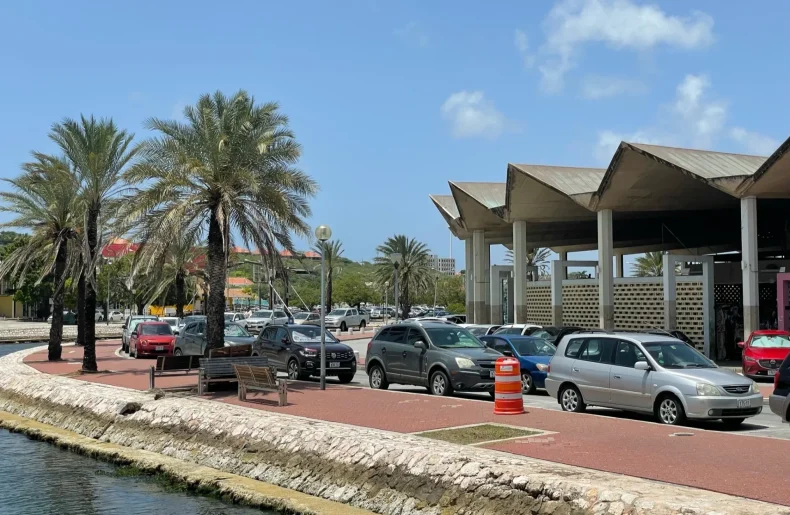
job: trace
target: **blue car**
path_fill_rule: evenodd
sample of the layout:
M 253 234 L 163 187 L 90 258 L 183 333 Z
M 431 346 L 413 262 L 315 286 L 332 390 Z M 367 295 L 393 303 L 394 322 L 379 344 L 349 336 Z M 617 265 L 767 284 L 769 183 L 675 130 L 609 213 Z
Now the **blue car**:
M 507 334 L 495 334 L 495 335 L 479 337 L 487 346 L 505 355 L 518 358 L 520 364 L 522 380 L 522 391 L 526 394 L 533 394 L 537 388 L 545 389 L 545 381 L 548 369 L 548 365 L 556 350 L 556 346 L 541 338 Z

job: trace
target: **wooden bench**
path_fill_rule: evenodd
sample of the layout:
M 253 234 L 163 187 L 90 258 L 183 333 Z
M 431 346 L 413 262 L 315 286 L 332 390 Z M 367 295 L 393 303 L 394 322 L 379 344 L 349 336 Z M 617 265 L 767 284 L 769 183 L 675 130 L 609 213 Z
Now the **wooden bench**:
M 209 358 L 222 357 L 236 357 L 251 356 L 252 352 L 252 344 L 244 344 L 211 349 L 209 351 Z
M 198 394 L 202 395 L 205 387 L 210 383 L 223 382 L 238 382 L 232 365 L 244 365 L 260 367 L 269 367 L 268 358 L 263 356 L 247 356 L 245 357 L 223 357 L 199 358 L 200 365 L 198 377 Z
M 233 365 L 234 370 L 238 381 L 238 398 L 242 401 L 246 401 L 246 395 L 248 390 L 267 391 L 275 391 L 279 393 L 278 406 L 287 406 L 287 381 L 284 379 L 277 379 L 277 371 L 275 367 L 260 367 L 245 365 Z
M 174 375 L 188 375 L 193 371 L 197 371 L 199 367 L 199 360 L 200 356 L 158 356 L 156 366 L 150 367 L 149 378 L 149 389 L 155 389 L 155 376 Z

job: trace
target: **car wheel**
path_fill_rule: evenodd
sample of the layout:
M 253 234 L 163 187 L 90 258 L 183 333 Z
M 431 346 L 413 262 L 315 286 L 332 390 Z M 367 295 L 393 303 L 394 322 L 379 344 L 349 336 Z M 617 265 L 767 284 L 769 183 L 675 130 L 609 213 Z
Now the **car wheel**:
M 389 385 L 387 380 L 386 375 L 382 367 L 378 365 L 373 365 L 369 371 L 369 384 L 372 389 L 379 389 L 384 390 L 388 389 Z
M 366 326 L 366 324 L 365 320 L 362 320 L 359 326 L 360 330 L 364 330 Z
M 291 359 L 288 363 L 287 370 L 288 378 L 292 380 L 303 380 L 308 378 L 309 376 L 305 375 L 301 370 L 298 361 L 295 359 Z
M 453 392 L 453 387 L 446 373 L 441 370 L 437 370 L 431 375 L 430 384 L 430 393 L 439 396 L 450 396 Z
M 561 407 L 563 411 L 574 412 L 578 413 L 586 411 L 586 405 L 584 402 L 580 392 L 574 385 L 568 385 L 561 390 L 559 395 Z
M 182 356 L 183 354 L 181 349 L 177 348 L 174 351 L 174 356 Z
M 345 322 L 341 322 L 340 327 L 341 332 L 346 332 L 347 330 L 347 324 Z
M 135 346 L 135 348 L 133 353 L 130 346 L 130 349 L 129 356 L 136 359 L 138 358 L 137 348 Z
M 522 390 L 523 394 L 533 394 L 536 389 L 532 376 L 529 372 L 523 372 L 521 376 Z
M 346 384 L 350 383 L 353 379 L 354 378 L 354 374 L 340 374 L 338 375 L 338 379 L 341 384 Z
M 656 409 L 656 415 L 660 423 L 668 425 L 680 425 L 685 422 L 685 413 L 681 403 L 674 395 L 668 395 L 659 399 Z
M 723 425 L 724 423 L 725 428 L 730 429 L 735 429 L 741 426 L 741 425 L 745 420 L 745 418 L 729 418 L 727 419 L 722 419 Z

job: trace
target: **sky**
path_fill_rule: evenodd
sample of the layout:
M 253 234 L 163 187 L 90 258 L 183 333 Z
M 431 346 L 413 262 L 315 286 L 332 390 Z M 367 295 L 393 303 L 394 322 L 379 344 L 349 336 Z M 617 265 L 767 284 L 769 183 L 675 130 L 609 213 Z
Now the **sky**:
M 576 166 L 607 166 L 620 140 L 766 155 L 790 134 L 790 43 L 786 25 L 790 15 L 790 1 L 763 0 L 757 10 L 745 3 L 714 0 L 646 2 L 636 0 L 480 1 L 381 1 L 371 0 L 271 2 L 140 1 L 128 3 L 71 1 L 9 2 L 0 7 L 0 177 L 15 177 L 31 151 L 55 151 L 47 136 L 52 123 L 82 114 L 110 117 L 141 140 L 152 135 L 143 128 L 147 117 L 176 118 L 204 92 L 246 90 L 260 101 L 278 101 L 304 151 L 299 166 L 319 182 L 321 191 L 312 202 L 311 225 L 328 224 L 352 260 L 373 259 L 376 246 L 393 234 L 405 234 L 426 243 L 432 251 L 446 257 L 451 251 L 450 231 L 427 195 L 449 193 L 447 181 L 505 181 L 507 162 Z M 455 239 L 451 252 L 463 269 L 463 243 Z M 492 262 L 501 262 L 505 248 L 492 248 Z

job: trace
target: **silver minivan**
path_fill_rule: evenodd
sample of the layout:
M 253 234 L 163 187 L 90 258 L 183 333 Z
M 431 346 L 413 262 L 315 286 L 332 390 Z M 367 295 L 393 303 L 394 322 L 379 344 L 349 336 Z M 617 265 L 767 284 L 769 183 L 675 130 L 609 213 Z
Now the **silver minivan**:
M 736 427 L 747 418 L 762 412 L 763 398 L 756 383 L 731 371 L 720 368 L 690 345 L 672 337 L 656 334 L 590 332 L 566 335 L 559 344 L 550 364 L 547 378 L 545 382 L 548 393 L 557 400 L 564 411 L 581 412 L 592 405 L 646 413 L 653 413 L 661 423 L 672 425 L 682 424 L 686 419 L 721 419 L 727 426 Z

